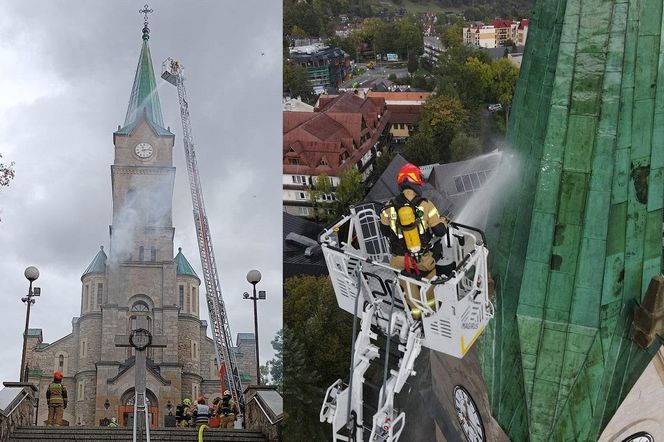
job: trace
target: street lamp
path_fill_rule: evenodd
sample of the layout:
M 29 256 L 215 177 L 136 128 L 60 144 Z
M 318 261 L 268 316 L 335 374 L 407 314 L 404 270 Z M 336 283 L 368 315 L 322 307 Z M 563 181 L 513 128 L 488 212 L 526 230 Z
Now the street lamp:
M 39 278 L 39 272 L 37 268 L 33 266 L 29 266 L 24 270 L 24 275 L 29 282 L 29 288 L 27 297 L 21 298 L 22 302 L 26 303 L 27 307 L 25 327 L 23 339 L 23 344 L 22 357 L 20 371 L 20 382 L 27 382 L 28 378 L 27 374 L 26 359 L 27 342 L 31 305 L 35 303 L 33 297 L 40 296 L 40 288 L 36 287 L 33 289 L 32 282 Z
M 257 306 L 256 301 L 265 299 L 266 295 L 266 291 L 259 291 L 257 297 L 256 289 L 256 285 L 261 279 L 261 273 L 256 269 L 248 271 L 246 278 L 248 282 L 252 284 L 253 288 L 253 296 L 250 296 L 246 291 L 243 295 L 243 299 L 253 299 L 254 311 L 255 339 L 256 351 L 256 361 L 257 383 L 260 386 L 260 375 L 259 352 L 258 326 L 257 315 Z

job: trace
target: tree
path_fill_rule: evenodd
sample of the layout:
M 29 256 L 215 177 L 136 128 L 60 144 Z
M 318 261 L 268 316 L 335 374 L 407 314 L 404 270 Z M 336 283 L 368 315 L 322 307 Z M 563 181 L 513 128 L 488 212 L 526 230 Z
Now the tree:
M 283 329 L 280 329 L 276 334 L 274 339 L 270 342 L 275 352 L 275 357 L 267 362 L 266 365 L 261 367 L 261 375 L 266 380 L 268 373 L 272 384 L 277 386 L 277 390 L 281 393 L 283 393 Z M 263 373 L 263 369 L 265 369 L 265 376 Z
M 14 162 L 8 164 L 0 163 L 0 187 L 8 186 L 15 175 L 15 172 L 13 168 Z M 0 154 L 0 159 L 2 158 L 2 154 Z
M 386 151 L 376 159 L 374 166 L 371 171 L 367 178 L 366 183 L 368 188 L 372 187 L 378 180 L 385 170 L 389 165 L 395 157 L 395 153 L 391 151 Z
M 350 35 L 345 38 L 337 36 L 334 36 L 329 39 L 328 42 L 331 46 L 339 47 L 345 52 L 353 59 L 357 60 L 357 43 L 355 39 Z
M 423 75 L 415 74 L 412 79 L 411 84 L 412 87 L 417 89 L 426 90 L 427 88 L 427 81 L 426 79 Z
M 411 74 L 415 73 L 419 67 L 418 59 L 416 55 L 414 53 L 410 53 L 408 57 L 407 68 L 408 72 Z
M 289 90 L 291 97 L 299 97 L 306 103 L 313 104 L 315 97 L 313 90 L 309 82 L 309 75 L 307 70 L 304 66 L 284 60 L 283 65 L 283 78 L 284 90 Z
M 291 37 L 296 38 L 303 38 L 307 37 L 307 34 L 303 29 L 296 25 L 294 25 L 290 33 Z
M 334 219 L 334 214 L 331 213 L 332 205 L 327 199 L 333 192 L 333 187 L 331 179 L 324 173 L 316 177 L 309 189 L 309 199 L 313 208 L 313 220 L 326 223 Z
M 286 37 L 291 30 L 296 26 L 303 30 L 308 36 L 317 36 L 320 28 L 319 17 L 316 17 L 314 10 L 307 2 L 300 2 L 293 0 L 284 0 L 283 5 L 283 25 L 284 37 Z
M 449 155 L 449 161 L 451 162 L 462 161 L 479 155 L 482 151 L 482 147 L 479 138 L 472 137 L 463 132 L 460 132 L 455 135 L 450 144 Z
M 364 197 L 365 189 L 362 180 L 362 175 L 356 167 L 351 166 L 344 170 L 339 176 L 340 181 L 336 190 L 336 201 L 334 214 L 334 218 L 338 218 L 346 212 L 348 207 L 357 203 Z
M 15 176 L 15 172 L 13 168 L 14 162 L 8 164 L 0 163 L 0 187 L 8 186 L 10 182 Z M 0 158 L 2 158 L 2 154 L 0 154 Z
M 421 24 L 412 16 L 397 20 L 395 23 L 398 35 L 395 51 L 405 58 L 414 55 L 416 58 L 423 53 L 423 30 Z
M 401 151 L 403 157 L 410 162 L 419 166 L 429 164 L 437 163 L 441 161 L 441 154 L 439 149 L 437 149 L 430 133 L 426 131 L 419 131 L 409 137 L 404 147 Z
M 310 356 L 296 333 L 290 330 L 289 326 L 284 326 L 284 372 L 283 395 L 284 406 L 283 434 L 289 435 L 287 440 L 298 441 L 313 440 L 325 440 L 325 431 L 318 418 L 318 411 L 323 398 L 323 391 L 319 374 L 315 369 L 310 368 L 309 360 Z
M 506 120 L 506 125 L 509 118 L 509 113 L 511 109 L 511 105 L 514 92 L 517 82 L 519 73 L 519 69 L 507 59 L 500 59 L 493 62 L 490 67 L 490 96 L 494 101 L 502 104 L 505 112 Z
M 468 123 L 469 114 L 457 97 L 453 97 L 441 95 L 428 99 L 422 107 L 422 111 L 420 117 L 419 126 L 422 131 L 428 132 L 439 146 L 447 148 L 454 135 L 459 131 L 464 129 Z
M 285 296 L 283 309 L 284 327 L 284 400 L 287 413 L 284 417 L 284 434 L 290 435 L 288 440 L 301 441 L 326 440 L 327 428 L 321 425 L 318 417 L 325 389 L 339 378 L 346 379 L 350 360 L 352 336 L 352 316 L 339 309 L 331 282 L 327 276 L 316 277 L 306 276 L 287 279 L 284 285 Z

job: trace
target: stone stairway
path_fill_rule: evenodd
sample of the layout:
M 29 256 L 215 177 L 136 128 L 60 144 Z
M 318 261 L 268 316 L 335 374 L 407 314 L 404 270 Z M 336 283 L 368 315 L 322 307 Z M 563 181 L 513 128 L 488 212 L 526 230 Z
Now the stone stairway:
M 49 441 L 72 442 L 94 442 L 117 441 L 128 442 L 132 441 L 132 429 L 120 428 L 92 427 L 58 427 L 31 426 L 18 428 L 9 436 L 9 442 L 42 442 Z M 259 432 L 235 429 L 221 429 L 216 428 L 205 430 L 203 439 L 204 442 L 267 442 L 265 436 Z M 196 429 L 180 428 L 161 428 L 150 431 L 150 442 L 197 442 L 199 437 Z

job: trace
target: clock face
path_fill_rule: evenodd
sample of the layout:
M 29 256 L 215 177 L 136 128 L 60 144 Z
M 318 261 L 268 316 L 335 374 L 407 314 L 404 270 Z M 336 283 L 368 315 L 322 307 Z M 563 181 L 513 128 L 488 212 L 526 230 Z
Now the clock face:
M 652 436 L 648 433 L 644 432 L 640 432 L 630 436 L 622 442 L 653 442 L 654 440 Z
M 137 144 L 135 148 L 135 154 L 140 158 L 145 159 L 151 157 L 153 153 L 153 148 L 150 144 L 143 142 L 138 144 Z
M 470 442 L 485 442 L 486 440 L 483 424 L 479 411 L 469 392 L 463 386 L 457 385 L 454 389 L 454 402 L 459 422 L 466 438 Z

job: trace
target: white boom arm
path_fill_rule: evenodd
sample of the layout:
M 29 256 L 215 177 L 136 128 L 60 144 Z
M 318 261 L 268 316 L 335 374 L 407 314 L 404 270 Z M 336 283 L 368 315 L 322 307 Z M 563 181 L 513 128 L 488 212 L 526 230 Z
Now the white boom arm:
M 339 306 L 361 320 L 361 326 L 354 343 L 349 386 L 345 386 L 340 378 L 328 389 L 320 414 L 320 421 L 332 423 L 333 441 L 377 441 L 394 442 L 399 439 L 405 424 L 405 413 L 395 408 L 394 398 L 401 390 L 410 376 L 415 375 L 414 364 L 423 346 L 461 359 L 482 332 L 493 315 L 493 306 L 489 300 L 486 259 L 488 252 L 484 245 L 482 232 L 469 227 L 453 223 L 449 226 L 449 232 L 442 240 L 442 263 L 448 264 L 448 273 L 429 279 L 409 275 L 389 265 L 390 254 L 386 239 L 380 234 L 379 219 L 372 207 L 358 210 L 352 209 L 351 213 L 321 235 L 322 247 Z M 383 382 L 370 426 L 365 424 L 364 413 L 365 400 L 363 393 L 366 372 L 372 362 L 378 362 L 380 351 L 375 342 L 379 333 L 390 338 L 385 354 Z M 388 369 L 389 343 L 397 341 L 397 369 Z M 347 232 L 346 241 L 339 240 L 339 232 Z

